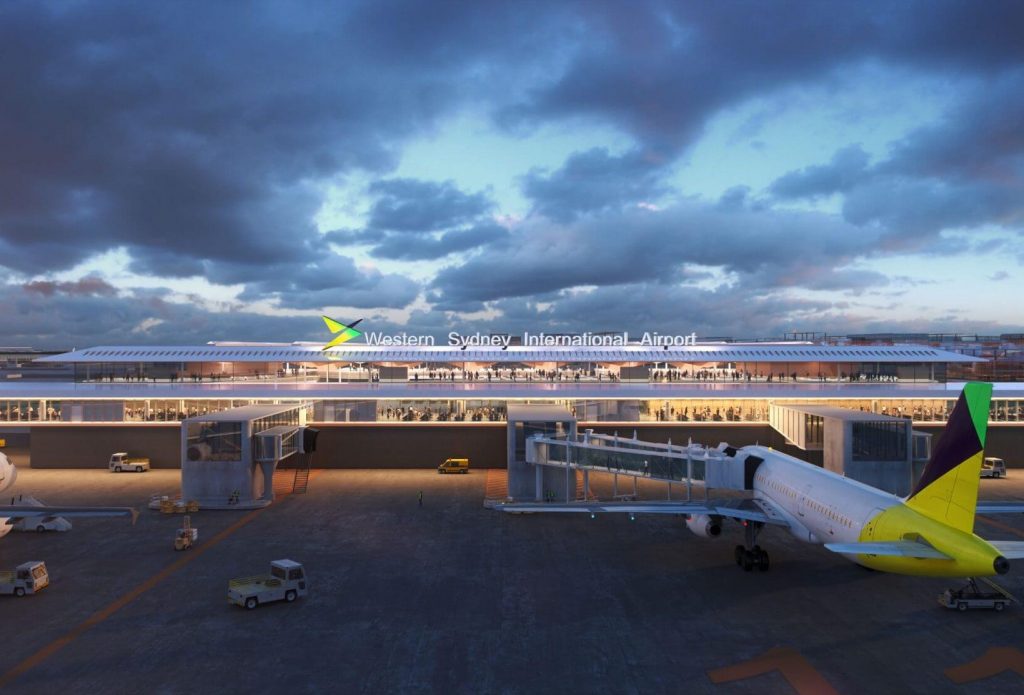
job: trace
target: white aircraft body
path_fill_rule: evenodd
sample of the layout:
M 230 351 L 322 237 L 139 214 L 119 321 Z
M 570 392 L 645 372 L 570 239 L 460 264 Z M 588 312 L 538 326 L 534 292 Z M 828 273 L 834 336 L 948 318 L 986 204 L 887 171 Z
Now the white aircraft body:
M 0 505 L 0 538 L 8 534 L 19 520 L 31 517 L 95 517 L 130 516 L 134 524 L 138 514 L 135 509 L 122 507 L 84 507 L 50 506 L 32 504 L 16 505 L 12 499 L 12 505 Z M 0 452 L 0 498 L 13 485 L 17 478 L 17 469 L 4 454 Z
M 763 446 L 723 449 L 729 465 L 741 466 L 751 497 L 689 502 L 583 503 L 507 503 L 496 507 L 507 512 L 655 513 L 685 515 L 688 528 L 700 537 L 717 537 L 725 517 L 742 522 L 746 531 L 745 544 L 736 546 L 735 561 L 746 569 L 768 570 L 769 556 L 756 542 L 760 531 L 767 526 L 780 526 L 802 541 L 819 544 L 861 565 L 888 572 L 928 576 L 981 577 L 1007 573 L 1010 559 L 1024 558 L 1024 541 L 987 541 L 974 534 L 975 512 L 990 514 L 1024 512 L 1024 503 L 978 503 L 977 499 L 991 393 L 991 384 L 967 384 L 927 465 L 911 496 L 901 498 Z

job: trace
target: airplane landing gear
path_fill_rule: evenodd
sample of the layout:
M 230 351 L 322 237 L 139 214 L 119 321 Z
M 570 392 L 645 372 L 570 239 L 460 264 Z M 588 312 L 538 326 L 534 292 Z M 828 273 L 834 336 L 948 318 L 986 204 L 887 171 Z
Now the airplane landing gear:
M 744 571 L 750 572 L 755 568 L 763 572 L 768 571 L 770 567 L 770 559 L 768 553 L 756 544 L 757 536 L 764 524 L 748 521 L 745 525 L 745 544 L 735 546 L 734 555 L 737 566 L 743 567 Z

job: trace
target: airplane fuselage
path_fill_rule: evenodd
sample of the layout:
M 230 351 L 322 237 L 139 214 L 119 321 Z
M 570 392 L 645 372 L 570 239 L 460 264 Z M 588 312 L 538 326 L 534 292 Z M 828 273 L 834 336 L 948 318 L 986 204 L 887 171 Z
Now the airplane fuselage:
M 892 573 L 933 576 L 990 576 L 996 574 L 993 564 L 1000 552 L 978 536 L 958 530 L 911 509 L 901 498 L 768 448 L 754 446 L 741 449 L 765 459 L 754 476 L 754 497 L 772 505 L 785 517 L 794 536 L 803 541 L 819 544 L 921 540 L 952 559 L 938 559 L 867 555 L 846 555 L 848 559 L 865 566 Z

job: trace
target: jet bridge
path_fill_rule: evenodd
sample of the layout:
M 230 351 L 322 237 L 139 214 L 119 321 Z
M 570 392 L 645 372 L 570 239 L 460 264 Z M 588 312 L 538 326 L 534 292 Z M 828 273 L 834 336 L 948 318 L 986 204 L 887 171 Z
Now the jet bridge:
M 547 436 L 538 433 L 526 441 L 526 462 L 533 465 L 579 470 L 583 472 L 585 493 L 589 492 L 589 471 L 614 474 L 616 478 L 621 475 L 633 479 L 635 495 L 637 479 L 643 478 L 671 485 L 677 483 L 685 485 L 688 499 L 692 496 L 693 485 L 698 485 L 706 491 L 710 488 L 741 490 L 752 490 L 754 471 L 763 460 L 756 456 L 743 454 L 724 443 L 713 449 L 689 442 L 685 445 L 649 442 L 609 435 L 596 434 L 589 430 L 578 436 Z

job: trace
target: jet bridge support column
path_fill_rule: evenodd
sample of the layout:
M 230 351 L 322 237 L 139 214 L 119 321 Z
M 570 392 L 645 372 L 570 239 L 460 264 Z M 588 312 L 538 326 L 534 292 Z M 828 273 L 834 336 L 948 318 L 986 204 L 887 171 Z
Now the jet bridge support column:
M 575 477 L 568 468 L 569 448 L 550 445 L 548 460 L 566 462 L 566 470 L 560 470 L 563 466 L 534 464 L 527 461 L 527 452 L 532 437 L 539 434 L 545 437 L 576 441 L 576 418 L 564 408 L 544 405 L 528 405 L 510 404 L 508 408 L 507 436 L 508 495 L 511 499 L 535 501 L 572 499 L 576 493 Z

